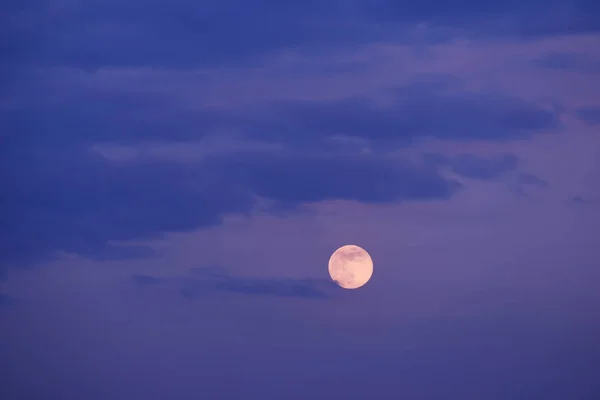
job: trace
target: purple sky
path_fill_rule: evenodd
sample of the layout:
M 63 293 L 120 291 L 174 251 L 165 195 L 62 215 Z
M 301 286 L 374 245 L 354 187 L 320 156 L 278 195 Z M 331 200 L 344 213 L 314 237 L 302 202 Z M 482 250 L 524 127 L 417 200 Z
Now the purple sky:
M 600 123 L 600 9 L 595 1 L 562 0 L 489 2 L 428 0 L 416 2 L 381 0 L 251 2 L 247 0 L 194 1 L 12 0 L 0 6 L 0 293 L 0 398 L 10 400 L 311 399 L 590 400 L 600 398 Z M 345 244 L 361 245 L 374 260 L 374 278 L 358 291 L 341 290 L 330 281 L 326 264 L 333 250 Z

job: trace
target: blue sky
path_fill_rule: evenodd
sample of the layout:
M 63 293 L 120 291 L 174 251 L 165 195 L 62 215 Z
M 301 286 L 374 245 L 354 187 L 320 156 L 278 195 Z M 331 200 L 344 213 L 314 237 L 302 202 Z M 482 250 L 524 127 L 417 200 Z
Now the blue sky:
M 507 1 L 499 3 L 467 1 L 215 1 L 13 0 L 0 5 L 0 188 L 0 375 L 0 396 L 10 399 L 319 399 L 332 398 L 491 399 L 596 399 L 600 393 L 594 374 L 600 367 L 599 271 L 600 199 L 600 26 L 596 1 Z M 373 279 L 360 290 L 344 291 L 333 284 L 327 274 L 327 257 L 343 244 L 357 244 L 369 251 L 375 263 Z

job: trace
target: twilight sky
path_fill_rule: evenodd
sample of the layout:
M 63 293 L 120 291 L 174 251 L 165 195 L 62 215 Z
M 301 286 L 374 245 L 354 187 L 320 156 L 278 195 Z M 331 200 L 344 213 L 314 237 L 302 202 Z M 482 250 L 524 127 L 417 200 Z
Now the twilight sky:
M 10 400 L 312 399 L 589 400 L 600 398 L 600 90 L 600 3 L 594 0 L 510 0 L 494 2 L 467 0 L 332 0 L 328 1 L 176 0 L 7 0 L 0 7 L 0 398 Z M 362 288 L 351 292 L 334 286 L 327 273 L 327 259 L 338 246 L 355 243 L 369 251 L 375 264 L 373 279 Z

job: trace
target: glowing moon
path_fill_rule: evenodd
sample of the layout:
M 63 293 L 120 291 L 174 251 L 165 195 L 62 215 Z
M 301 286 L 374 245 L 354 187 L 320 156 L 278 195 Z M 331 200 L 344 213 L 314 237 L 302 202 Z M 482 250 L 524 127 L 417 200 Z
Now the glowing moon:
M 347 289 L 355 289 L 363 286 L 369 281 L 373 273 L 373 262 L 368 252 L 360 247 L 353 245 L 345 245 L 336 250 L 329 259 L 328 267 L 331 278 L 335 282 L 341 287 Z

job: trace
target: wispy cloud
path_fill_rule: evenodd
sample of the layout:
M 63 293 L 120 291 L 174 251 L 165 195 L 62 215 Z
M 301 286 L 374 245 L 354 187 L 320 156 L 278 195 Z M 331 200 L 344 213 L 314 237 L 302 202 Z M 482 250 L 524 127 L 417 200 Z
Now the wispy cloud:
M 3 294 L 0 293 L 0 307 L 13 305 L 16 304 L 17 301 L 18 300 L 13 297 Z
M 523 172 L 518 175 L 517 183 L 520 185 L 525 185 L 538 186 L 543 187 L 548 186 L 548 182 L 546 180 L 542 179 L 539 177 L 530 173 L 527 173 Z
M 593 126 L 600 125 L 600 107 L 590 106 L 580 108 L 575 111 L 575 116 L 588 125 Z
M 436 165 L 449 167 L 455 174 L 468 178 L 482 180 L 493 180 L 501 177 L 516 170 L 518 161 L 517 157 L 511 154 L 504 154 L 494 157 L 483 157 L 472 154 L 461 154 L 451 157 L 440 154 L 426 154 L 425 159 Z
M 534 65 L 544 68 L 559 70 L 571 71 L 587 73 L 596 73 L 600 72 L 600 59 L 594 57 L 590 54 L 586 53 L 566 52 L 553 52 L 534 60 Z
M 586 197 L 578 195 L 574 195 L 576 196 L 571 197 L 569 201 L 572 204 L 578 206 L 582 206 L 595 205 L 600 204 L 600 197 Z
M 182 295 L 186 298 L 195 298 L 211 292 L 228 292 L 259 296 L 291 297 L 313 299 L 326 299 L 330 297 L 328 291 L 335 288 L 335 284 L 331 280 L 308 278 L 303 279 L 291 278 L 262 278 L 233 276 L 224 269 L 219 267 L 200 267 L 191 270 L 192 275 L 181 277 L 157 277 L 146 275 L 133 275 L 132 280 L 139 286 L 162 285 L 175 285 L 179 287 Z
M 220 224 L 227 213 L 247 214 L 253 211 L 258 198 L 268 199 L 289 209 L 303 204 L 330 199 L 345 199 L 373 203 L 445 199 L 456 191 L 457 185 L 431 168 L 369 156 L 322 155 L 293 152 L 236 152 L 211 156 L 200 162 L 190 163 L 166 162 L 154 159 L 136 159 L 124 162 L 110 161 L 87 149 L 79 148 L 45 150 L 23 149 L 6 154 L 0 160 L 0 182 L 5 194 L 0 215 L 7 222 L 0 229 L 0 234 L 6 238 L 0 246 L 0 258 L 3 262 L 16 264 L 43 260 L 58 251 L 70 252 L 101 260 L 153 256 L 153 250 L 138 245 L 130 246 L 114 242 L 159 238 L 168 232 L 184 232 Z
M 27 1 L 3 2 L 0 23 L 2 37 L 10 38 L 9 43 L 26 43 L 27 46 L 5 46 L 9 60 L 45 65 L 61 65 L 91 69 L 103 67 L 142 65 L 157 67 L 194 67 L 228 63 L 250 62 L 258 57 L 285 49 L 316 50 L 336 46 L 349 46 L 394 38 L 398 40 L 414 40 L 415 30 L 429 42 L 437 42 L 464 36 L 494 37 L 543 36 L 599 31 L 600 25 L 597 21 L 598 8 L 595 2 L 582 0 L 510 1 L 499 4 L 488 2 L 462 1 L 446 3 L 435 0 L 412 2 L 355 0 L 322 2 L 313 0 L 251 3 L 241 0 L 204 1 L 174 0 L 167 4 L 135 0 L 128 2 L 126 7 L 116 0 L 82 2 L 74 1 L 55 3 Z M 55 24 L 50 23 L 46 15 L 52 15 Z

